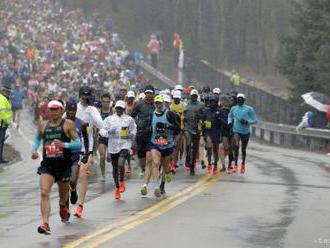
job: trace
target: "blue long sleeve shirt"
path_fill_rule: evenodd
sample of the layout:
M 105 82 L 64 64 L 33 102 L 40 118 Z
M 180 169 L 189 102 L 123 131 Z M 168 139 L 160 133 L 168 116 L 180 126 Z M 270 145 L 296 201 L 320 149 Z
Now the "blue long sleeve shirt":
M 239 105 L 232 107 L 229 113 L 228 118 L 228 124 L 233 124 L 233 132 L 235 133 L 246 134 L 250 133 L 250 126 L 251 124 L 255 124 L 257 121 L 256 115 L 253 107 L 244 104 L 240 106 Z M 247 123 L 249 124 L 243 124 L 239 121 L 243 119 L 249 122 Z

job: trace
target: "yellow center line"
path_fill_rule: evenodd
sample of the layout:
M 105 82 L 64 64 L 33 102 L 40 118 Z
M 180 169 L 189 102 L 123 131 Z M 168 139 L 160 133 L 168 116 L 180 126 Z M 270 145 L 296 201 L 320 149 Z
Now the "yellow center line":
M 65 248 L 72 248 L 77 247 L 83 243 L 88 241 L 109 231 L 112 229 L 122 225 L 124 225 L 137 219 L 159 208 L 173 200 L 186 194 L 193 190 L 195 188 L 202 184 L 209 179 L 210 179 L 210 176 L 206 175 L 203 177 L 198 181 L 175 195 L 158 202 L 155 204 L 149 207 L 144 210 L 140 211 L 135 214 L 120 221 L 111 224 L 97 231 L 76 240 L 68 244 L 63 246 Z
M 95 248 L 108 241 L 127 232 L 132 229 L 144 223 L 161 215 L 165 213 L 186 201 L 191 198 L 202 192 L 208 188 L 213 184 L 218 181 L 220 177 L 219 176 L 217 177 L 212 179 L 200 187 L 196 189 L 184 196 L 175 200 L 167 205 L 162 207 L 156 211 L 149 214 L 139 219 L 129 223 L 126 225 L 122 226 L 117 229 L 112 231 L 109 233 L 105 234 L 94 241 L 89 245 L 88 245 L 84 247 L 91 248 Z

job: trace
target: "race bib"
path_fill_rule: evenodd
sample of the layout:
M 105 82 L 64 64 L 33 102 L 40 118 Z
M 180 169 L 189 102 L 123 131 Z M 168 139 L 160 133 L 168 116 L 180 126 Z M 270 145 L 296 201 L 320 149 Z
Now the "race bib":
M 210 121 L 206 121 L 204 122 L 205 126 L 206 129 L 210 129 L 212 125 L 212 122 Z
M 123 137 L 125 137 L 129 135 L 129 131 L 128 127 L 122 127 L 120 132 L 120 136 Z
M 53 145 L 46 145 L 44 146 L 46 157 L 51 158 L 56 158 L 63 157 L 64 153 L 63 148 Z
M 164 137 L 159 137 L 155 139 L 155 143 L 158 145 L 162 146 L 166 146 L 168 143 L 168 139 Z

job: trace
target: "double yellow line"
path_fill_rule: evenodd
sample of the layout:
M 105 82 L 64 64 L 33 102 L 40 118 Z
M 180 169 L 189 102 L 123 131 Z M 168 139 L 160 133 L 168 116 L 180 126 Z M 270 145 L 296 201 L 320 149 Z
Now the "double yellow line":
M 64 248 L 71 248 L 84 246 L 89 248 L 96 247 L 142 224 L 149 220 L 150 220 L 163 214 L 182 203 L 200 193 L 205 190 L 211 185 L 219 180 L 220 176 L 213 177 L 205 175 L 197 182 L 178 193 L 155 204 L 150 207 L 120 221 L 111 224 L 99 230 L 72 242 L 64 246 Z

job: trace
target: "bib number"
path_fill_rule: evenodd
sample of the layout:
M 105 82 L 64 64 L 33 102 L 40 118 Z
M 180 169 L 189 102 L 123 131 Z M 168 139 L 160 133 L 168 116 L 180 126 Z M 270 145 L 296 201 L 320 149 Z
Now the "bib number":
M 122 127 L 120 132 L 120 136 L 123 137 L 127 137 L 129 135 L 129 131 L 128 127 Z
M 168 145 L 168 139 L 164 137 L 159 137 L 155 139 L 155 142 L 157 145 L 164 146 Z
M 44 147 L 46 156 L 49 158 L 56 158 L 63 157 L 64 153 L 63 148 L 57 147 L 59 146 L 51 145 L 45 145 Z
M 206 121 L 204 122 L 205 126 L 206 129 L 210 129 L 212 125 L 212 122 L 210 121 Z

